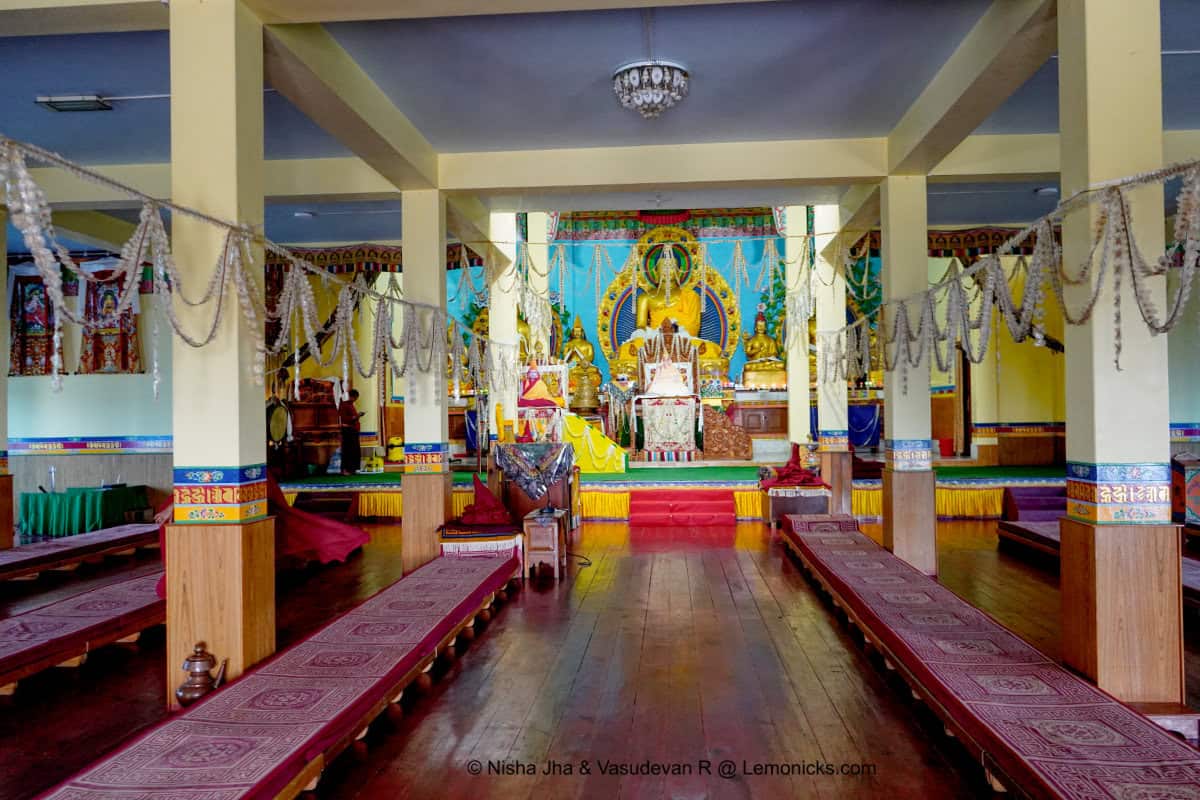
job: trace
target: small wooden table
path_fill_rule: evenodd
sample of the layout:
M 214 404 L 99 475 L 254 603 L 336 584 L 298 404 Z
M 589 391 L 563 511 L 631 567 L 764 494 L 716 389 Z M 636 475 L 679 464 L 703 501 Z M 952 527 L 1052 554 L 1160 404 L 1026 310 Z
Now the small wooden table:
M 555 580 L 559 579 L 561 570 L 565 573 L 566 553 L 566 535 L 569 518 L 567 509 L 554 509 L 548 513 L 537 510 L 529 512 L 524 518 L 524 540 L 525 554 L 523 571 L 534 572 L 539 564 L 551 563 Z

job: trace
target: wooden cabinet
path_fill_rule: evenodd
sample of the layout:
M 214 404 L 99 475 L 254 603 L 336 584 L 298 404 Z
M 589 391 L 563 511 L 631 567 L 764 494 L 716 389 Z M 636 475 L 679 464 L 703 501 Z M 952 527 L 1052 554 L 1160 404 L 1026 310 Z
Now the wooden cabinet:
M 786 403 L 738 403 L 733 406 L 731 416 L 733 423 L 752 435 L 786 435 L 788 431 L 788 408 Z

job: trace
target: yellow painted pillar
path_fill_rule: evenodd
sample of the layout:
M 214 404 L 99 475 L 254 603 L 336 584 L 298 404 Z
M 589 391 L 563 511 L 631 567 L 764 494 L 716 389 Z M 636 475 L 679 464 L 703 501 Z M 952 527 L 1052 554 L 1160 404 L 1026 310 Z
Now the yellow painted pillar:
M 229 658 L 228 677 L 234 678 L 275 650 L 274 522 L 266 516 L 264 390 L 253 378 L 253 338 L 230 291 L 215 341 L 199 349 L 173 339 L 174 524 L 167 529 L 167 702 L 174 703 L 173 690 L 182 679 L 178 666 L 200 640 L 220 659 Z M 240 0 L 175 0 L 170 7 L 172 200 L 226 220 L 258 225 L 263 221 L 263 56 L 261 20 Z M 208 283 L 224 239 L 225 231 L 177 213 L 172 217 L 172 247 L 191 296 Z M 206 329 L 216 311 L 212 302 L 196 310 L 176 303 L 181 322 L 195 334 Z M 261 284 L 262 257 L 258 247 L 255 258 Z
M 849 444 L 847 381 L 831 379 L 825 373 L 826 368 L 818 355 L 817 370 L 818 434 L 823 479 L 830 484 L 832 494 L 830 512 L 835 513 L 850 513 L 852 484 L 851 463 Z M 840 211 L 838 205 L 819 205 L 814 208 L 815 247 L 817 255 L 813 284 L 815 296 L 816 330 L 821 331 L 842 329 L 846 320 L 846 288 L 845 277 L 835 264 L 828 263 L 822 254 L 840 227 Z
M 406 379 L 404 418 L 405 440 L 405 467 L 402 488 L 403 499 L 402 566 L 407 573 L 435 558 L 439 551 L 438 527 L 451 517 L 447 401 L 444 363 L 432 363 L 430 373 L 421 373 L 411 363 Z M 426 305 L 433 309 L 406 309 L 406 313 L 416 313 L 418 329 L 428 331 L 430 325 L 443 325 L 446 306 L 446 204 L 444 195 L 437 189 L 405 191 L 402 195 L 403 279 L 402 287 L 405 300 Z M 438 330 L 436 334 L 444 337 L 444 331 Z
M 499 252 L 509 259 L 509 265 L 489 264 L 489 340 L 488 351 L 491 361 L 489 394 L 491 410 L 500 403 L 504 417 L 516 430 L 518 386 L 518 330 L 517 326 L 518 306 L 516 248 L 516 217 L 514 213 L 497 212 L 489 215 L 489 237 Z M 501 432 L 495 429 L 495 413 L 493 409 L 490 421 L 493 435 L 497 435 Z
M 971 449 L 975 461 L 981 466 L 991 466 L 999 463 L 999 441 L 998 437 L 999 415 L 999 393 L 997 355 L 999 348 L 999 337 L 1007 335 L 1001 332 L 1002 322 L 996 313 L 992 310 L 993 343 L 987 350 L 979 364 L 970 363 L 971 417 Z M 980 296 L 972 306 L 970 312 L 973 317 L 977 315 L 982 301 Z
M 1168 335 L 1170 400 L 1171 453 L 1188 452 L 1200 452 L 1200 371 L 1194 367 L 1200 362 L 1200 304 L 1189 304 L 1178 324 Z
M 1179 533 L 1170 523 L 1169 474 L 1167 336 L 1152 337 L 1134 309 L 1133 293 L 1125 280 L 1122 371 L 1114 365 L 1112 282 L 1106 282 L 1090 322 L 1065 331 L 1066 364 L 1067 516 L 1062 522 L 1063 659 L 1120 699 L 1131 702 L 1184 702 L 1184 686 Z M 1101 182 L 1159 168 L 1163 162 L 1160 10 L 1158 0 L 1060 0 L 1058 7 L 1061 175 L 1064 196 Z M 1133 235 L 1142 251 L 1152 260 L 1164 245 L 1163 191 L 1157 184 L 1131 193 Z M 1069 216 L 1063 222 L 1063 262 L 1075 271 L 1090 252 L 1097 205 Z M 1165 308 L 1165 277 L 1147 281 L 1158 310 Z M 1068 294 L 1067 302 L 1078 307 L 1085 292 L 1082 286 Z
M 798 325 L 789 324 L 786 339 L 786 357 L 788 408 L 788 426 L 789 442 L 806 446 L 811 441 L 810 382 L 809 359 L 809 325 L 805 322 Z M 803 271 L 809 268 L 809 241 L 802 235 L 806 230 L 807 206 L 788 206 L 786 210 L 787 230 L 792 235 L 785 239 L 786 283 L 788 287 L 796 286 L 801 282 Z
M 5 318 L 0 323 L 0 550 L 12 547 L 14 540 L 14 500 L 12 486 L 12 477 L 8 460 L 8 414 L 7 381 L 10 357 L 10 331 L 5 308 Z M 0 285 L 7 285 L 7 209 L 0 204 L 0 279 Z
M 929 575 L 937 573 L 935 490 L 935 477 L 932 469 L 929 366 L 932 354 L 913 367 L 898 360 L 894 371 L 884 372 L 885 464 L 883 475 L 883 545 L 917 568 Z M 881 183 L 882 278 L 885 303 L 928 289 L 926 182 L 925 176 L 889 176 Z M 896 310 L 887 308 L 881 324 L 890 332 Z M 919 319 L 920 307 L 909 309 L 909 319 L 914 327 Z
M 547 245 L 549 226 L 549 215 L 545 212 L 530 212 L 527 216 L 527 243 L 532 266 L 529 276 L 531 289 L 540 296 L 549 299 L 549 249 Z M 549 349 L 550 339 L 549 328 L 536 330 L 531 327 L 530 334 L 533 341 L 530 344 L 531 352 L 536 352 L 540 343 L 542 356 L 553 356 Z

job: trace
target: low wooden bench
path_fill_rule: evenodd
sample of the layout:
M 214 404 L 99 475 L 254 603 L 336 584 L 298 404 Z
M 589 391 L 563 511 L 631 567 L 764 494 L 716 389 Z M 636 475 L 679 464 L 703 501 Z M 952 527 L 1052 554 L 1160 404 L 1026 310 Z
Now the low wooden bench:
M 1200 797 L 1200 751 L 1058 664 L 982 612 L 860 533 L 852 517 L 789 517 L 782 539 L 862 634 L 865 641 L 882 655 L 885 666 L 901 674 L 915 697 L 926 703 L 972 756 L 980 760 L 993 787 L 1036 798 Z
M 185 800 L 291 798 L 315 786 L 326 764 L 365 735 L 371 722 L 391 705 L 398 703 L 406 687 L 431 669 L 436 656 L 453 647 L 458 635 L 469 636 L 477 615 L 487 614 L 495 599 L 502 595 L 519 568 L 516 556 L 512 553 L 438 557 L 374 596 L 304 640 L 279 653 L 225 687 L 164 722 L 44 795 L 59 800 L 112 800 L 122 798 Z
M 153 524 L 129 524 L 99 531 L 52 539 L 31 544 L 0 550 L 0 580 L 35 578 L 40 572 L 73 568 L 86 561 L 99 560 L 108 555 L 132 554 L 138 549 L 158 548 L 158 526 Z
M 133 642 L 146 629 L 165 622 L 165 602 L 156 595 L 156 585 L 162 573 L 161 567 L 149 565 L 135 571 L 136 573 L 19 615 L 0 620 L 0 695 L 11 695 L 20 680 L 54 666 L 79 666 L 93 649 L 118 641 Z

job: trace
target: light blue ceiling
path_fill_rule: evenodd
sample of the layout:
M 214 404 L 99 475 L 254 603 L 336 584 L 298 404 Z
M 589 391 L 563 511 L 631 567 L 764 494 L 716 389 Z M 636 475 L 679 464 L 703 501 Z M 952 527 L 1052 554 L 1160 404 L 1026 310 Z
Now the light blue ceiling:
M 1169 130 L 1200 129 L 1200 53 L 1195 52 L 1200 41 L 1200 4 L 1193 0 L 1161 0 L 1163 68 L 1163 103 L 1164 127 Z M 1058 61 L 1053 57 L 976 130 L 979 134 L 996 134 L 1056 133 L 1059 129 L 1058 110 Z
M 1059 200 L 1059 195 L 1036 194 L 1034 190 L 1040 188 L 1058 189 L 1057 182 L 1015 182 L 1011 183 L 945 183 L 929 184 L 927 191 L 927 211 L 930 227 L 979 224 L 1027 224 L 1052 211 Z
M 810 138 L 876 136 L 886 134 L 988 6 L 991 0 L 805 0 L 793 2 L 659 8 L 655 21 L 655 56 L 684 63 L 694 76 L 690 98 L 655 121 L 621 108 L 611 91 L 611 70 L 622 63 L 645 56 L 639 10 L 491 16 L 339 24 L 326 27 L 439 151 L 459 151 Z
M 86 164 L 147 163 L 168 161 L 170 156 L 169 100 L 161 99 L 114 102 L 112 111 L 85 113 L 57 113 L 34 104 L 37 95 L 97 94 L 107 96 L 165 94 L 170 92 L 168 36 L 166 31 L 68 36 L 0 38 L 0 133 L 39 145 Z M 264 94 L 265 130 L 264 142 L 266 158 L 320 157 L 348 154 L 347 150 L 277 93 Z

